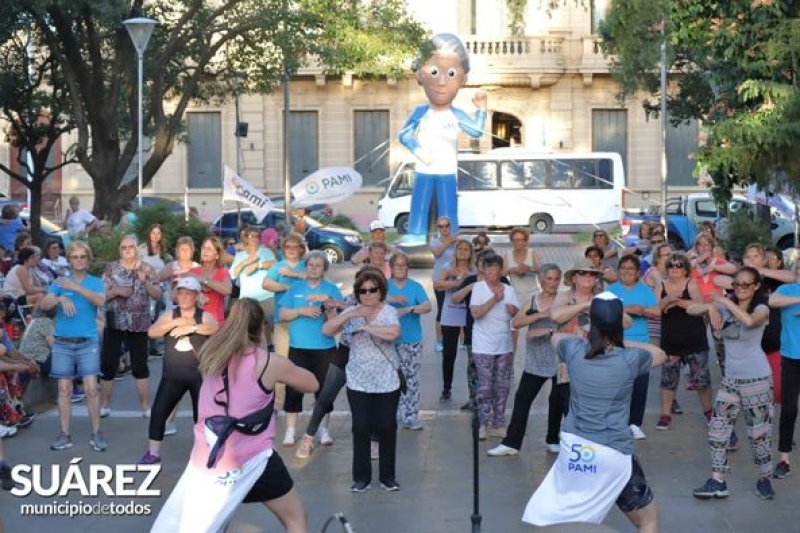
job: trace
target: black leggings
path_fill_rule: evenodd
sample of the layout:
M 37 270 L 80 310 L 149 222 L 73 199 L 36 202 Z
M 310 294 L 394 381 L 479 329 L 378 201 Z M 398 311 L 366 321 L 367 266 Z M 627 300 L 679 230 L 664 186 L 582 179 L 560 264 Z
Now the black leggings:
M 302 349 L 290 347 L 288 357 L 294 364 L 313 373 L 320 387 L 315 394 L 315 398 L 319 398 L 323 382 L 324 383 L 329 363 L 336 351 L 336 348 L 324 349 Z M 303 411 L 302 406 L 303 394 L 287 386 L 284 405 L 285 412 L 290 413 L 299 413 Z
M 638 376 L 634 381 L 630 406 L 629 423 L 641 427 L 645 412 L 648 388 L 649 388 L 649 371 Z
M 454 326 L 445 326 L 441 326 L 442 336 L 442 364 L 443 390 L 450 391 L 452 387 L 455 363 L 458 352 L 458 343 L 462 328 L 464 333 L 464 345 L 471 345 L 471 328 Z
M 116 377 L 124 342 L 126 344 L 130 354 L 132 374 L 135 379 L 148 379 L 150 374 L 147 363 L 148 337 L 146 332 L 134 332 L 105 328 L 103 335 L 101 362 L 101 380 L 110 381 Z
M 198 400 L 202 379 L 199 373 L 193 380 L 163 378 L 159 384 L 154 401 L 151 408 L 151 415 L 149 425 L 149 440 L 163 441 L 166 422 L 171 412 L 178 404 L 186 392 L 189 392 L 191 398 L 193 411 L 193 419 L 196 424 L 198 417 Z
M 383 393 L 368 393 L 354 390 L 347 388 L 347 394 L 351 410 L 353 441 L 353 457 L 352 474 L 354 482 L 371 482 L 372 476 L 372 469 L 370 455 L 370 438 L 373 434 L 377 435 L 379 444 L 379 480 L 383 482 L 395 481 L 395 469 L 397 434 L 397 424 L 396 417 L 400 394 L 399 390 Z
M 530 408 L 532 403 L 547 380 L 551 379 L 551 389 L 548 401 L 548 412 L 546 444 L 558 444 L 561 420 L 568 413 L 570 391 L 568 383 L 556 384 L 556 377 L 548 378 L 523 372 L 519 385 L 515 394 L 512 416 L 505 437 L 501 443 L 518 451 L 521 447 L 527 426 Z
M 794 428 L 798 413 L 798 399 L 800 396 L 800 360 L 781 357 L 781 377 L 782 399 L 780 416 L 779 421 L 779 436 L 778 451 L 784 453 L 790 453 L 792 450 L 792 445 L 794 434 Z

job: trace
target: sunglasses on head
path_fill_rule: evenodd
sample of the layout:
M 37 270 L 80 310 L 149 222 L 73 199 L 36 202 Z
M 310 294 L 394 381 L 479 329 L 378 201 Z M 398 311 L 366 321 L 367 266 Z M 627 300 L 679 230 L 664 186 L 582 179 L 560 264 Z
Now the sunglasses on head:
M 372 287 L 370 288 L 364 288 L 358 289 L 357 293 L 360 295 L 373 294 L 377 293 L 379 291 L 379 287 Z

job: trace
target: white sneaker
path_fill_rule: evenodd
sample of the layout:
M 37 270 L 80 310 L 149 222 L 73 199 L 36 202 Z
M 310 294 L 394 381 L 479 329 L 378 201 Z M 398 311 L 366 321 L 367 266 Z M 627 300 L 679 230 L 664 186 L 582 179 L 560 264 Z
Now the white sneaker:
M 6 426 L 0 423 L 0 438 L 9 437 L 13 437 L 18 431 L 16 427 L 12 426 Z
M 642 440 L 646 439 L 646 435 L 639 426 L 632 424 L 629 426 L 632 435 L 635 440 Z
M 142 416 L 143 418 L 147 418 L 149 419 L 151 415 L 151 410 L 149 409 L 142 411 Z
M 100 418 L 106 418 L 110 416 L 111 412 L 110 408 L 106 407 L 101 407 L 100 410 Z
M 329 432 L 326 428 L 320 429 L 320 434 L 319 441 L 322 446 L 331 446 L 334 441 Z
M 485 426 L 479 426 L 478 435 L 478 439 L 482 441 L 487 439 L 487 427 Z
M 501 444 L 487 451 L 487 455 L 495 457 L 504 456 L 513 456 L 518 454 L 519 450 L 510 447 L 502 444 Z
M 283 440 L 282 445 L 286 447 L 290 447 L 294 446 L 296 441 L 295 428 L 293 427 L 288 427 Z
M 169 422 L 165 424 L 164 436 L 170 436 L 174 435 L 178 433 L 178 430 L 175 422 L 169 423 Z
M 547 442 L 546 447 L 549 453 L 557 454 L 560 453 L 560 444 L 548 443 Z

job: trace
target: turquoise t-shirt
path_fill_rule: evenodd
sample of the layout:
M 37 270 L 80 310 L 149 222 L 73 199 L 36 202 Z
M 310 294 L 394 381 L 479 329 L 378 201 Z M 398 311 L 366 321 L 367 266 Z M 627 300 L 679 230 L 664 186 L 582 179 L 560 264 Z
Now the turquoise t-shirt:
M 616 282 L 610 285 L 607 290 L 613 293 L 622 301 L 625 306 L 632 305 L 641 305 L 645 307 L 652 307 L 657 305 L 657 299 L 652 289 L 639 280 L 632 288 L 627 288 L 621 282 Z M 642 342 L 649 342 L 648 318 L 640 315 L 630 315 L 633 321 L 632 325 L 624 330 L 624 340 L 628 340 Z
M 430 301 L 422 285 L 413 279 L 408 279 L 402 288 L 398 287 L 393 279 L 390 279 L 388 283 L 388 297 L 401 296 L 405 296 L 407 301 L 403 304 L 394 303 L 390 304 L 397 309 L 418 305 Z M 420 315 L 408 313 L 400 317 L 400 336 L 395 343 L 421 343 L 423 338 Z
M 294 348 L 319 350 L 335 348 L 336 344 L 335 338 L 321 333 L 325 317 L 324 311 L 316 319 L 304 316 L 297 317 L 289 322 L 289 345 Z M 318 302 L 309 302 L 308 297 L 313 294 L 324 294 L 336 300 L 342 300 L 342 294 L 336 285 L 329 281 L 323 280 L 318 287 L 311 288 L 307 282 L 295 283 L 286 292 L 282 300 L 282 306 L 287 309 L 295 309 L 312 306 L 323 306 Z
M 49 289 L 49 293 L 58 297 L 65 296 L 73 302 L 75 309 L 73 316 L 66 316 L 60 303 L 56 306 L 56 314 L 54 335 L 58 337 L 79 337 L 96 339 L 98 335 L 96 320 L 98 308 L 86 298 L 74 291 L 64 289 L 53 282 Z M 84 289 L 97 293 L 105 293 L 105 288 L 103 282 L 100 278 L 87 274 L 80 284 Z
M 297 265 L 293 267 L 285 260 L 281 260 L 271 267 L 268 272 L 266 277 L 271 280 L 285 285 L 290 288 L 294 284 L 299 281 L 303 281 L 303 279 L 279 275 L 279 271 L 284 267 L 288 267 L 297 272 L 304 272 L 306 269 L 305 261 L 300 261 Z M 280 314 L 281 302 L 286 292 L 275 292 L 275 318 L 276 324 L 279 320 Z
M 261 302 L 273 297 L 273 292 L 263 289 L 262 283 L 267 274 L 267 269 L 260 268 L 249 275 L 242 271 L 237 279 L 240 287 L 240 298 L 251 298 Z M 273 252 L 267 248 L 263 247 L 259 247 L 256 254 L 258 262 L 274 261 L 275 259 Z M 249 254 L 247 251 L 241 251 L 236 254 L 230 270 L 231 276 L 233 279 L 233 273 L 237 266 L 248 258 Z
M 780 352 L 782 356 L 792 359 L 800 359 L 800 304 L 794 304 L 780 309 L 781 313 L 781 345 Z M 778 294 L 791 297 L 800 297 L 800 283 L 787 283 L 777 288 L 774 294 Z

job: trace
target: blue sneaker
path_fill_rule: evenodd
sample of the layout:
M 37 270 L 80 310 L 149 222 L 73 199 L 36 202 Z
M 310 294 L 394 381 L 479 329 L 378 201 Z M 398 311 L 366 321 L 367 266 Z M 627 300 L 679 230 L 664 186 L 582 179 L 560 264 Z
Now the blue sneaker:
M 709 478 L 704 485 L 692 491 L 693 496 L 700 499 L 723 498 L 729 496 L 726 482 L 717 480 L 713 478 Z
M 775 493 L 773 489 L 770 481 L 768 477 L 761 477 L 758 481 L 756 487 L 756 495 L 761 499 L 772 499 L 775 497 Z

